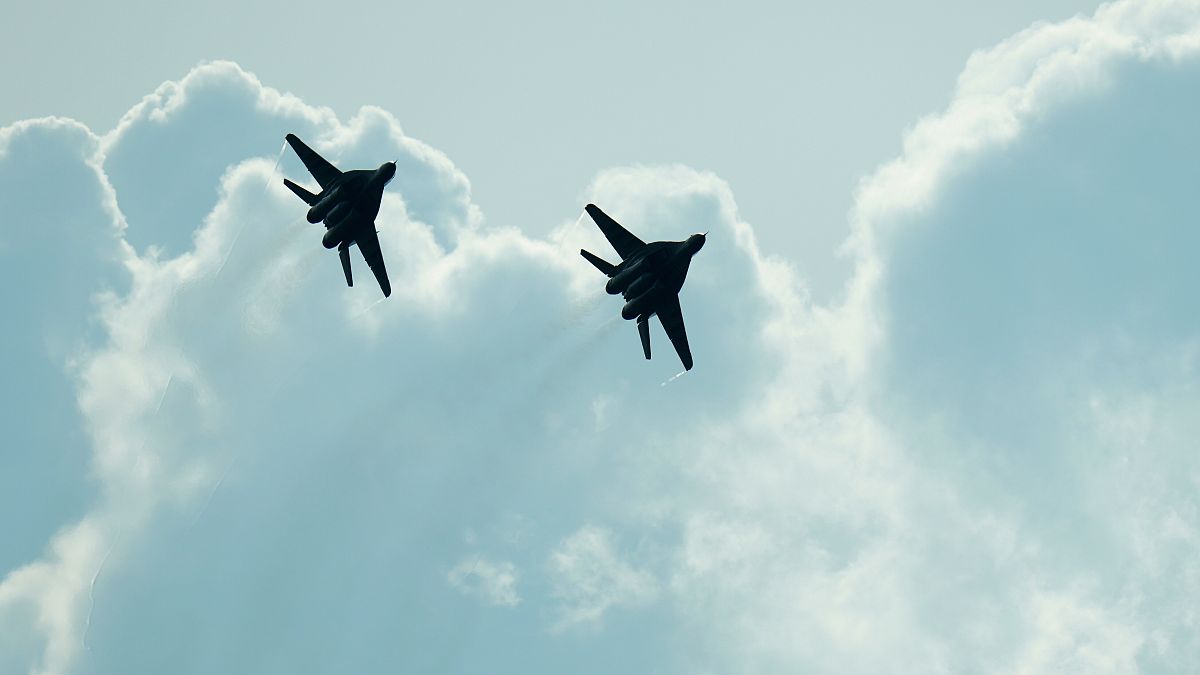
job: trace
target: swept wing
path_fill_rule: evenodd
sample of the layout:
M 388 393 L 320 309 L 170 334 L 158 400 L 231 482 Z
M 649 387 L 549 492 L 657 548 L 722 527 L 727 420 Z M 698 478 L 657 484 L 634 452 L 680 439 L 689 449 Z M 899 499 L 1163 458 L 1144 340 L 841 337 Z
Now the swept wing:
M 623 259 L 627 259 L 643 248 L 647 244 L 631 233 L 593 204 L 589 204 L 584 208 L 592 218 L 613 247 Z
M 306 145 L 295 134 L 287 134 L 286 140 L 300 158 L 308 170 L 324 190 L 333 182 L 342 175 L 342 172 Z

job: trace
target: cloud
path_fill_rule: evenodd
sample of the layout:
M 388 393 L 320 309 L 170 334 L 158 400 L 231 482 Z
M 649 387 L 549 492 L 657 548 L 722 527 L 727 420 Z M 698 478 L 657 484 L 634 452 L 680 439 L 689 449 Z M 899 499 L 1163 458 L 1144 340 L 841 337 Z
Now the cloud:
M 156 91 L 102 137 L 68 120 L 38 120 L 0 131 L 0 192 L 14 222 L 64 248 L 64 268 L 16 255 L 26 231 L 3 229 L 5 288 L 43 280 L 45 296 L 16 296 L 11 353 L 46 392 L 9 391 L 17 419 L 44 420 L 60 437 L 29 435 L 13 471 L 38 486 L 53 475 L 60 493 L 0 551 L 0 668 L 6 672 L 294 672 L 297 668 L 362 671 L 697 672 L 1188 672 L 1196 668 L 1195 599 L 1200 596 L 1200 468 L 1195 457 L 1196 345 L 1191 187 L 1200 8 L 1185 2 L 1116 2 L 1091 17 L 1035 26 L 970 59 L 947 110 L 920 121 L 907 135 L 902 155 L 862 182 L 851 219 L 854 273 L 839 304 L 813 305 L 796 270 L 760 250 L 726 183 L 682 166 L 613 168 L 600 173 L 585 194 L 647 239 L 713 230 L 681 297 L 698 367 L 661 387 L 679 368 L 655 326 L 656 357 L 649 364 L 577 249 L 610 250 L 596 231 L 570 213 L 546 239 L 487 225 L 470 201 L 469 183 L 445 156 L 406 136 L 389 113 L 368 107 L 349 121 L 266 87 L 231 63 L 208 64 Z M 400 157 L 400 172 L 381 209 L 381 240 L 396 292 L 386 303 L 368 283 L 348 290 L 298 203 L 271 174 L 279 137 L 293 129 L 347 167 Z M 53 201 L 38 197 L 52 176 L 68 177 Z M 464 591 L 506 608 L 498 613 L 458 597 Z M 299 164 L 285 156 L 282 172 L 302 180 Z
M 798 662 L 816 672 L 1185 672 L 1194 662 L 1193 616 L 1182 607 L 1197 598 L 1194 585 L 1167 593 L 1168 578 L 1194 579 L 1196 503 L 1188 489 L 1198 469 L 1181 441 L 1191 424 L 1165 411 L 1189 408 L 1195 378 L 1191 208 L 1186 186 L 1198 139 L 1192 123 L 1196 9 L 1180 3 L 1114 3 L 1092 18 L 1036 27 L 972 58 L 946 111 L 917 123 L 906 139 L 904 155 L 862 183 L 852 220 L 858 270 L 835 317 L 840 344 L 823 352 L 850 351 L 845 363 L 857 388 L 836 412 L 799 408 L 798 419 L 761 421 L 759 429 L 792 429 L 789 442 L 750 443 L 757 451 L 733 453 L 723 438 L 711 452 L 724 460 L 706 471 L 706 490 L 725 495 L 725 507 L 691 512 L 681 568 L 673 583 L 701 616 L 729 616 L 711 623 L 711 635 L 727 636 L 731 625 L 743 632 L 700 660 L 728 657 L 737 672 L 786 671 Z M 1130 443 L 1129 420 L 1115 426 L 1105 417 L 1132 418 L 1133 429 L 1168 429 L 1157 443 Z M 1146 559 L 1167 555 L 1170 575 L 1147 573 Z M 1125 401 L 1097 415 L 1097 400 Z
M 595 483 L 643 461 L 635 451 L 612 455 L 612 436 L 594 432 L 593 401 L 603 398 L 624 425 L 645 426 L 668 396 L 658 384 L 677 369 L 668 349 L 654 362 L 613 378 L 611 366 L 639 355 L 635 335 L 617 337 L 594 272 L 576 260 L 579 245 L 606 246 L 595 232 L 567 223 L 548 241 L 532 240 L 514 229 L 483 229 L 473 207 L 462 202 L 466 182 L 442 156 L 405 137 L 387 113 L 368 108 L 346 125 L 285 95 L 272 92 L 231 64 L 211 64 L 159 89 L 97 143 L 95 168 L 113 173 L 114 196 L 99 201 L 110 207 L 120 287 L 93 286 L 81 316 L 97 316 L 102 332 L 81 344 L 68 374 L 86 434 L 96 495 L 82 520 L 41 530 L 57 543 L 40 560 L 12 567 L 0 588 L 0 618 L 10 635 L 25 634 L 11 653 L 14 669 L 47 672 L 235 668 L 254 662 L 262 673 L 326 659 L 371 669 L 393 661 L 381 651 L 356 649 L 354 643 L 402 622 L 402 647 L 426 664 L 461 622 L 444 612 L 425 622 L 392 599 L 417 594 L 416 606 L 446 606 L 445 590 L 421 583 L 463 557 L 450 532 L 469 527 L 497 534 L 491 547 L 529 546 L 512 565 L 542 564 L 551 547 L 592 515 L 618 511 L 594 500 L 616 496 Z M 190 162 L 201 147 L 232 153 L 211 135 L 230 126 L 283 130 L 308 121 L 320 149 L 344 161 L 356 151 L 400 159 L 406 173 L 383 203 L 384 251 L 398 292 L 385 304 L 368 284 L 346 290 L 310 226 L 296 222 L 303 209 L 271 176 L 272 150 L 246 144 L 244 155 Z M 602 174 L 592 189 L 627 219 L 670 206 L 644 235 L 726 230 L 729 245 L 707 257 L 741 284 L 753 280 L 755 255 L 736 221 L 729 191 L 717 177 L 679 168 Z M 676 384 L 670 392 L 714 412 L 764 374 L 719 345 L 747 339 L 740 333 L 698 348 L 725 385 L 715 399 Z M 769 306 L 770 292 L 758 291 L 696 310 L 689 318 L 699 328 L 720 310 L 754 328 Z M 524 639 L 545 634 L 546 622 L 532 613 L 511 626 Z M 24 633 L 28 612 L 50 616 L 34 634 Z M 257 643 L 244 642 L 244 624 L 266 627 Z M 153 619 L 182 613 L 198 617 L 185 626 Z M 186 190 L 218 181 L 210 199 Z M 697 287 L 718 285 L 712 272 L 695 275 Z M 163 195 L 189 193 L 175 212 Z M 631 180 L 643 183 L 640 196 L 624 194 Z M 262 662 L 263 644 L 280 658 Z M 501 536 L 518 521 L 522 535 Z
M 506 561 L 494 562 L 478 556 L 465 558 L 447 573 L 447 579 L 449 584 L 467 595 L 476 595 L 492 605 L 512 607 L 520 603 L 520 598 L 516 590 L 516 586 L 519 576 L 515 565 Z
M 217 62 L 198 67 L 178 82 L 167 81 L 124 115 L 114 130 L 103 138 L 104 170 L 121 198 L 121 207 L 128 224 L 126 239 L 140 250 L 153 246 L 175 256 L 192 248 L 191 239 L 200 221 L 219 203 L 215 188 L 226 169 L 254 155 L 272 156 L 281 149 L 283 134 L 295 132 L 338 165 L 358 166 L 377 165 L 381 156 L 399 161 L 394 191 L 405 196 L 408 215 L 428 225 L 436 236 L 445 238 L 478 224 L 479 210 L 471 204 L 469 182 L 444 154 L 403 134 L 393 116 L 369 105 L 343 125 L 328 108 L 309 106 L 294 96 L 263 86 L 255 77 L 229 62 Z M 303 172 L 298 161 L 289 152 L 286 166 L 292 173 Z
M 621 558 L 614 548 L 610 531 L 592 526 L 586 526 L 568 537 L 551 553 L 549 564 L 554 597 L 561 603 L 560 617 L 554 628 L 562 630 L 581 624 L 596 624 L 609 609 L 614 607 L 643 605 L 652 601 L 657 593 L 658 584 L 651 574 L 635 568 Z
M 49 533 L 80 514 L 90 499 L 84 465 L 88 454 L 86 439 L 81 438 L 73 388 L 65 377 L 85 340 L 99 333 L 90 316 L 91 298 L 102 289 L 120 287 L 120 222 L 116 215 L 110 188 L 94 160 L 98 139 L 80 124 L 65 119 L 49 118 L 24 122 L 0 130 L 0 189 L 8 216 L 0 226 L 0 255 L 4 317 L 10 336 L 5 345 L 5 376 L 0 383 L 9 423 L 4 445 L 12 451 L 0 454 L 0 530 L 5 531 L 5 545 L 0 550 L 0 568 L 8 569 L 35 556 L 45 546 Z M 73 195 L 73 199 L 61 199 L 60 191 Z

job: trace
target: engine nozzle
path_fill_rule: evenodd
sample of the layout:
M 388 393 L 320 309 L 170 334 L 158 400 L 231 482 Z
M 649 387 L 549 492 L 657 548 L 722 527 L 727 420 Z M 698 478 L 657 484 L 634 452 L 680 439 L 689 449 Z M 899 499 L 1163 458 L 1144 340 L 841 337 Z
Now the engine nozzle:
M 322 239 L 322 243 L 325 248 L 330 249 L 337 247 L 343 241 L 345 232 L 344 228 L 340 227 L 334 227 L 327 230 Z

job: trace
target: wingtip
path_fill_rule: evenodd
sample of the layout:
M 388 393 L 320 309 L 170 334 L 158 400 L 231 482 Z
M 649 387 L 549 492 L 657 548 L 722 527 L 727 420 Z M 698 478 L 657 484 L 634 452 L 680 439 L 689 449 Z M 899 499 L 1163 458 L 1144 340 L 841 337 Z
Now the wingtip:
M 293 133 L 289 133 L 285 135 L 285 139 L 289 142 L 294 142 L 299 140 L 297 136 Z

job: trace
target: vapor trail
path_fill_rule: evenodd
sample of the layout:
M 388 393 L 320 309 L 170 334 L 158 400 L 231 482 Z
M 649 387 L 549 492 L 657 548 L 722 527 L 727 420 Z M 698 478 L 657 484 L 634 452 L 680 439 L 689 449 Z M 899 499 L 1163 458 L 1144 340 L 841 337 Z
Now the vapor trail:
M 689 371 L 685 370 L 680 372 L 666 380 L 667 381 L 662 382 L 660 386 L 664 387 L 673 382 L 688 372 Z
M 362 316 L 366 314 L 371 310 L 384 301 L 387 297 L 381 297 L 356 314 L 356 317 Z
M 216 493 L 223 483 L 236 461 L 236 455 L 233 460 L 226 466 L 217 482 L 210 491 L 205 501 L 202 506 L 198 511 L 192 522 L 193 527 L 199 522 L 211 503 Z
M 152 418 L 157 417 L 163 406 L 168 392 L 173 381 L 174 373 L 170 374 L 161 394 L 152 417 Z
M 285 139 L 282 145 L 275 161 L 271 172 L 259 196 L 265 195 L 274 179 L 282 160 L 283 155 L 286 152 L 287 144 Z M 216 277 L 219 277 L 229 260 L 246 226 L 246 222 L 243 219 L 242 224 L 230 245 L 216 273 Z
M 81 644 L 85 651 L 91 651 L 87 643 L 87 637 L 90 629 L 90 625 L 95 604 L 94 595 L 94 589 L 97 581 L 116 545 L 120 540 L 123 534 L 123 527 L 114 539 L 110 544 L 107 550 L 91 580 L 89 588 L 89 609 L 85 621 L 85 628 L 81 637 Z
M 269 188 L 277 172 L 287 147 L 286 139 L 282 145 L 273 166 L 272 171 L 265 184 L 263 190 L 263 194 L 265 194 Z

